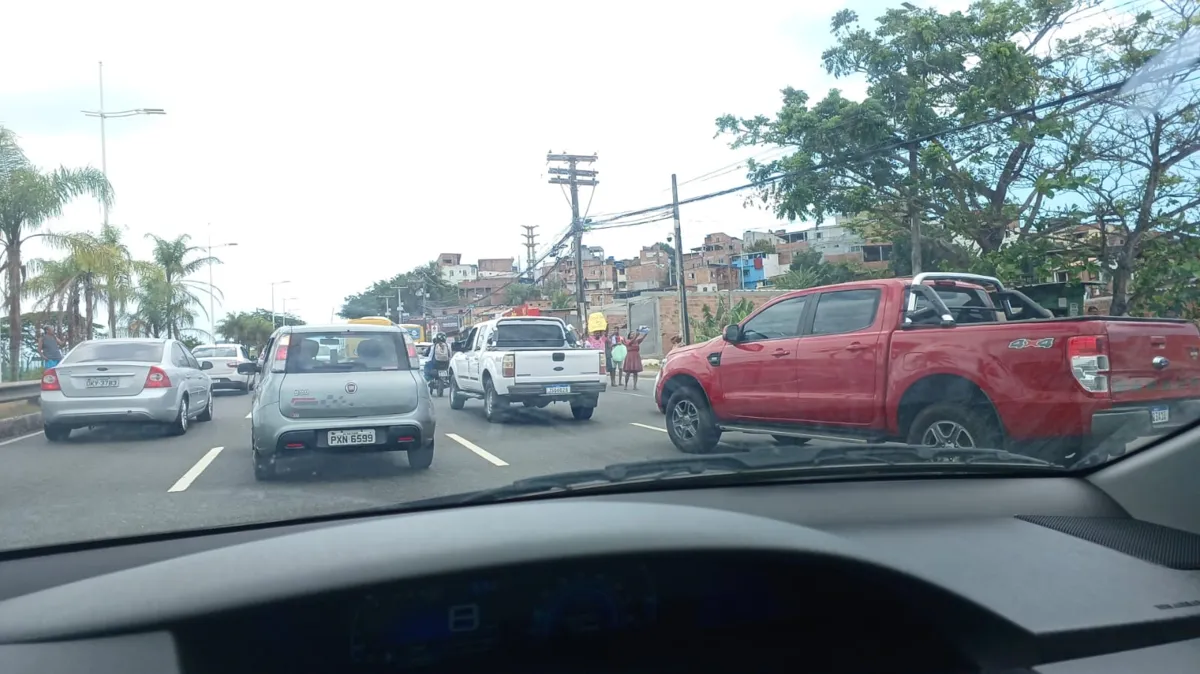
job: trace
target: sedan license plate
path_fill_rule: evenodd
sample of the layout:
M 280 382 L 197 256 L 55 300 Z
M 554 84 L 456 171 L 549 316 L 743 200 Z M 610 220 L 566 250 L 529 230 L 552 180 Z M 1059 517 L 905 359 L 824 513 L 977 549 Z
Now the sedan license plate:
M 556 386 L 546 386 L 546 395 L 563 395 L 571 393 L 571 387 L 568 385 L 560 385 Z
M 1170 421 L 1170 411 L 1169 407 L 1164 406 L 1162 407 L 1157 407 L 1151 408 L 1151 422 L 1155 425 L 1167 423 Z
M 374 429 L 363 429 L 359 430 L 328 431 L 328 446 L 346 446 L 367 445 L 374 444 L 376 439 L 376 434 Z
M 113 378 L 88 378 L 86 381 L 86 388 L 113 388 L 118 387 L 119 383 L 117 379 Z

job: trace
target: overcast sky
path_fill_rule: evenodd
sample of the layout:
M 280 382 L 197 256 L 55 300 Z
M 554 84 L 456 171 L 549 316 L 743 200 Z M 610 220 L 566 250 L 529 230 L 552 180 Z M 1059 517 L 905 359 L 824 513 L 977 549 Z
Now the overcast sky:
M 827 22 L 846 0 L 815 3 L 770 0 L 718 3 L 649 1 L 571 2 L 346 3 L 214 2 L 186 6 L 113 0 L 101 3 L 15 2 L 4 7 L 5 60 L 0 65 L 0 122 L 14 130 L 31 158 L 42 167 L 101 165 L 99 122 L 79 112 L 98 108 L 97 61 L 104 61 L 106 110 L 164 107 L 167 116 L 109 120 L 107 128 L 108 173 L 117 194 L 110 221 L 127 227 L 127 239 L 138 256 L 148 255 L 147 231 L 169 238 L 186 232 L 199 244 L 237 242 L 239 247 L 214 251 L 224 262 L 213 275 L 224 296 L 216 314 L 271 306 L 271 281 L 290 280 L 275 296 L 308 321 L 327 321 L 346 295 L 447 252 L 461 252 L 464 258 L 523 256 L 521 224 L 537 224 L 542 245 L 568 225 L 571 211 L 558 187 L 547 184 L 545 152 L 597 153 L 600 183 L 590 207 L 593 215 L 657 205 L 669 199 L 670 173 L 686 181 L 742 159 L 713 134 L 718 114 L 774 114 L 784 85 L 807 89 L 816 100 L 836 83 L 820 69 L 820 52 L 831 45 Z M 731 196 L 683 209 L 684 246 L 698 246 L 704 233 L 778 227 L 774 217 Z M 667 235 L 670 222 L 589 235 L 586 241 L 622 258 Z M 98 230 L 99 206 L 81 199 L 51 230 Z M 681 187 L 684 198 L 743 182 L 741 170 Z M 871 18 L 891 3 L 850 1 L 848 6 Z M 835 84 L 860 98 L 861 82 Z

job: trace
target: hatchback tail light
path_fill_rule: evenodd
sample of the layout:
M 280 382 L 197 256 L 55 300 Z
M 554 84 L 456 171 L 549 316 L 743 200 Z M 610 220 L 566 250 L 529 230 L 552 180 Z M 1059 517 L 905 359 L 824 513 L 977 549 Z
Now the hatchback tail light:
M 1094 393 L 1105 393 L 1109 391 L 1109 372 L 1110 368 L 1106 337 L 1100 336 L 1075 336 L 1067 339 L 1067 354 L 1072 374 L 1082 388 L 1086 391 Z
M 55 369 L 51 368 L 46 370 L 45 369 L 41 382 L 41 391 L 60 391 L 61 389 L 58 377 Z
M 167 373 L 161 368 L 157 366 L 151 366 L 143 388 L 170 388 L 172 385 Z

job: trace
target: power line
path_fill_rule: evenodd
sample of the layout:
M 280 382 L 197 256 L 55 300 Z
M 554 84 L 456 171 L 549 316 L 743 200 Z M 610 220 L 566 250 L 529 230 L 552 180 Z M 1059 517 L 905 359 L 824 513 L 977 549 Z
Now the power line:
M 740 192 L 806 174 L 847 164 L 880 154 L 907 147 L 911 144 L 927 142 L 943 136 L 961 133 L 1009 119 L 1064 105 L 1084 98 L 1095 97 L 1119 90 L 1134 78 L 1130 77 L 1117 82 L 1063 96 L 1053 100 L 1024 107 L 1010 112 L 999 114 L 980 120 L 904 140 L 884 144 L 838 159 L 832 159 L 804 169 L 782 173 L 757 181 L 680 200 L 679 205 L 691 204 Z M 673 202 L 655 206 L 623 212 L 598 221 L 593 220 L 592 225 L 597 229 L 603 229 L 607 225 L 632 217 L 657 213 L 674 207 Z M 1174 66 L 1147 73 L 1146 82 L 1152 81 L 1192 65 L 1188 64 L 1184 66 Z

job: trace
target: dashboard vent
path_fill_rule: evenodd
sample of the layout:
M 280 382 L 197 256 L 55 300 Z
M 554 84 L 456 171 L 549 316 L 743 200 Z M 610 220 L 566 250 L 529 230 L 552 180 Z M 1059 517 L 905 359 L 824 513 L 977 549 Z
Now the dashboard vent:
M 1151 563 L 1177 570 L 1200 570 L 1200 535 L 1130 518 L 1096 518 L 1061 516 L 1017 516 L 1018 519 L 1085 540 Z

